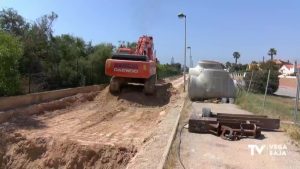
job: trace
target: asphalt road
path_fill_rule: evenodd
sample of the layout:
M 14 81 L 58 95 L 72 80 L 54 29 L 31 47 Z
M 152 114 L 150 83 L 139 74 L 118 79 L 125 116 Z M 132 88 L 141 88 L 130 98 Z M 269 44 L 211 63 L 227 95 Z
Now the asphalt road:
M 289 87 L 283 86 L 279 86 L 278 90 L 274 93 L 275 95 L 284 96 L 295 98 L 296 96 L 296 88 Z M 300 97 L 300 94 L 299 95 Z

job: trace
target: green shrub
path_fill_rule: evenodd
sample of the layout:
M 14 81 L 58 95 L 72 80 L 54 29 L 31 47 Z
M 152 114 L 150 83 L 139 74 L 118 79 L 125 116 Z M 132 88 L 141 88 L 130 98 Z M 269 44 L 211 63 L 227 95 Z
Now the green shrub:
M 157 72 L 158 78 L 164 78 L 177 75 L 181 74 L 181 65 L 179 64 L 158 64 L 157 68 Z
M 14 95 L 20 92 L 20 81 L 18 68 L 19 60 L 23 53 L 23 49 L 21 44 L 18 40 L 18 39 L 6 33 L 0 31 L 0 96 Z
M 270 61 L 269 62 L 263 63 L 260 64 L 259 69 L 254 71 L 250 90 L 255 93 L 264 93 L 267 82 L 269 68 L 270 70 L 270 75 L 269 84 L 267 89 L 267 93 L 269 94 L 273 94 L 278 88 L 279 84 L 279 76 L 278 78 L 279 73 L 278 70 L 279 68 L 274 62 Z M 252 73 L 250 72 L 248 73 L 247 73 L 244 79 L 246 84 L 246 87 L 248 87 L 250 82 Z

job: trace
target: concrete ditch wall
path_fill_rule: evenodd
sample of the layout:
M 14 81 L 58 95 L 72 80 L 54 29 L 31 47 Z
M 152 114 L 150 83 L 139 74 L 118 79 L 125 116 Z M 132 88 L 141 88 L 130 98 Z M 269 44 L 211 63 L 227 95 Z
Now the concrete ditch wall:
M 35 93 L 25 95 L 6 97 L 0 97 L 0 111 L 4 111 L 7 110 L 26 106 L 50 101 L 55 100 L 74 95 L 80 93 L 87 93 L 89 92 L 102 90 L 105 86 L 106 85 L 95 85 L 91 86 L 87 86 L 83 87 L 71 88 L 59 90 L 49 91 L 45 92 Z

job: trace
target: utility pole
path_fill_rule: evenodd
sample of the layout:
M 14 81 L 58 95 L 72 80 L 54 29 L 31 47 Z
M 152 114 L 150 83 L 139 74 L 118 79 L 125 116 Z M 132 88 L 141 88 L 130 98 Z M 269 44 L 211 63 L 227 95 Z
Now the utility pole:
M 268 74 L 267 83 L 265 89 L 264 99 L 263 104 L 263 113 L 264 111 L 265 105 L 267 92 L 269 83 L 270 75 L 270 70 L 269 68 Z
M 29 64 L 29 69 L 28 84 L 28 91 L 29 95 L 31 92 L 31 88 L 32 74 L 32 66 L 33 68 L 32 63 L 33 58 L 32 57 L 28 58 L 30 59 Z
M 185 93 L 186 83 L 186 15 L 185 18 L 185 42 L 184 57 L 184 91 Z
M 248 87 L 246 95 L 248 95 L 248 94 L 250 90 L 253 76 L 254 71 L 252 69 L 251 77 Z
M 190 68 L 193 67 L 193 64 L 191 52 L 191 47 L 189 46 L 186 48 L 190 50 Z
M 78 85 L 79 87 L 79 82 L 78 69 L 78 55 L 76 58 L 76 77 Z
M 298 118 L 298 116 L 297 118 L 299 103 L 299 89 L 300 91 L 299 87 L 300 83 L 299 85 L 299 79 L 300 81 L 299 76 L 299 71 L 297 67 L 298 67 L 297 65 L 297 61 L 295 61 L 294 70 L 296 76 L 297 84 L 296 97 L 295 102 L 294 117 L 294 121 L 296 125 Z
M 294 72 L 296 76 L 298 72 L 298 67 L 297 69 L 298 65 L 297 67 L 297 61 L 295 61 L 294 66 Z
M 185 32 L 184 30 L 185 35 L 184 33 L 185 38 L 184 43 L 184 63 L 183 68 L 184 82 L 184 91 L 185 93 L 186 83 L 186 15 L 182 13 L 181 12 L 178 16 L 179 18 L 183 18 L 184 20 L 184 28 Z

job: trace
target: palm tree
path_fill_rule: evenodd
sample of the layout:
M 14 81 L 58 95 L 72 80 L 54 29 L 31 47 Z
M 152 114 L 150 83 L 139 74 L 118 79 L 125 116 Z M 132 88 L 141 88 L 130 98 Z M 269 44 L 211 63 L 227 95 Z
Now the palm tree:
M 274 48 L 270 48 L 269 52 L 268 50 L 268 55 L 271 56 L 271 61 L 273 61 L 273 56 L 276 55 L 277 55 L 277 50 Z
M 239 52 L 235 52 L 234 51 L 233 56 L 235 59 L 235 64 L 237 64 L 237 60 L 240 58 L 240 53 Z

